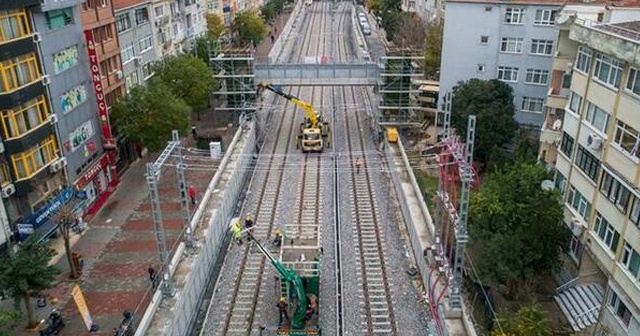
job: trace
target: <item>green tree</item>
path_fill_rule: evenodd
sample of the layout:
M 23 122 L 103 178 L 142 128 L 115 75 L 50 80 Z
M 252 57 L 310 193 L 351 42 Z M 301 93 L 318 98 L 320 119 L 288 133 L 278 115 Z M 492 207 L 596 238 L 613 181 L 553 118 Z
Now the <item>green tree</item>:
M 200 59 L 192 55 L 181 55 L 176 57 L 168 57 L 156 65 L 154 78 L 165 83 L 177 97 L 182 99 L 190 106 L 192 110 L 198 113 L 198 120 L 200 111 L 206 108 L 208 104 L 210 95 L 215 88 L 215 82 L 212 71 L 207 64 Z
M 75 222 L 77 217 L 74 210 L 76 203 L 73 201 L 71 201 L 63 205 L 62 205 L 52 218 L 52 219 L 59 224 L 59 229 L 63 238 L 64 242 L 65 251 L 67 262 L 69 266 L 70 270 L 70 279 L 79 279 L 79 274 L 78 270 L 74 267 L 73 263 L 70 239 L 71 228 Z
M 267 35 L 269 30 L 264 19 L 255 13 L 250 11 L 238 11 L 234 17 L 232 28 L 235 38 L 234 40 L 237 44 L 244 45 L 251 43 L 258 45 Z
M 207 30 L 208 29 L 207 33 L 207 37 L 216 40 L 221 37 L 224 32 L 226 28 L 222 19 L 220 16 L 214 13 L 206 13 Z
M 434 20 L 426 24 L 425 53 L 425 77 L 428 79 L 439 80 L 443 35 L 443 24 L 438 20 Z
M 473 78 L 466 82 L 460 82 L 452 89 L 453 97 L 451 119 L 453 126 L 462 137 L 466 136 L 468 115 L 476 115 L 476 131 L 475 136 L 474 159 L 484 165 L 491 160 L 491 151 L 494 146 L 501 146 L 513 139 L 518 127 L 514 117 L 513 90 L 509 85 L 498 80 L 482 80 Z
M 366 0 L 366 8 L 375 15 L 377 16 L 380 14 L 381 4 L 381 0 Z
M 14 334 L 11 330 L 14 330 L 16 326 L 18 321 L 22 318 L 22 314 L 20 311 L 6 308 L 0 307 L 0 336 L 8 336 Z
M 183 135 L 188 131 L 191 109 L 183 100 L 174 94 L 167 84 L 154 77 L 147 87 L 137 86 L 131 89 L 130 93 L 113 106 L 111 116 L 116 124 L 120 125 L 119 130 L 128 138 L 135 142 L 139 142 L 153 152 L 160 150 L 165 147 L 167 142 L 171 137 L 171 130 L 177 130 Z
M 38 324 L 33 311 L 33 305 L 31 301 L 31 297 L 43 291 L 52 287 L 55 280 L 60 271 L 57 267 L 48 265 L 52 258 L 56 255 L 56 251 L 45 245 L 37 245 L 37 239 L 33 236 L 21 244 L 20 248 L 14 253 L 9 253 L 0 260 L 0 287 L 7 294 L 17 302 L 23 301 L 26 309 L 28 323 L 27 327 L 32 328 Z
M 506 314 L 505 316 L 498 319 L 501 329 L 497 329 L 497 324 L 494 324 L 494 330 L 491 336 L 550 336 L 554 333 L 550 322 L 541 306 L 537 304 L 531 304 L 522 307 L 514 314 Z
M 560 194 L 557 190 L 543 190 L 540 183 L 549 177 L 544 167 L 534 163 L 516 162 L 488 175 L 484 181 L 481 189 L 472 195 L 470 207 L 469 232 L 472 239 L 476 265 L 483 280 L 508 285 L 508 296 L 515 296 L 518 284 L 531 277 L 548 274 L 561 265 L 561 252 L 566 252 L 571 234 L 563 222 L 563 212 Z
M 262 17 L 268 22 L 275 20 L 278 16 L 282 12 L 284 8 L 285 2 L 284 0 L 272 0 L 268 2 L 260 9 Z
M 422 19 L 414 13 L 403 13 L 400 17 L 397 27 L 394 30 L 393 42 L 397 45 L 403 47 L 408 47 L 418 49 L 422 49 L 426 39 L 426 26 Z
M 196 57 L 201 60 L 206 64 L 209 64 L 209 54 L 210 50 L 209 49 L 211 41 L 211 39 L 207 36 L 200 36 L 202 37 L 197 37 L 194 42 L 195 44 L 194 52 Z

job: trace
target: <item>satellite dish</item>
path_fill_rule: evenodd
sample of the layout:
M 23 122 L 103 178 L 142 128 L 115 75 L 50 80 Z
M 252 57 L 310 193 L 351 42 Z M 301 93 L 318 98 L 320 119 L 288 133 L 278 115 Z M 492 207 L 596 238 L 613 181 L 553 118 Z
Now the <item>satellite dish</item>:
M 542 190 L 547 191 L 554 189 L 554 182 L 550 180 L 544 180 L 543 182 L 542 180 L 541 186 Z

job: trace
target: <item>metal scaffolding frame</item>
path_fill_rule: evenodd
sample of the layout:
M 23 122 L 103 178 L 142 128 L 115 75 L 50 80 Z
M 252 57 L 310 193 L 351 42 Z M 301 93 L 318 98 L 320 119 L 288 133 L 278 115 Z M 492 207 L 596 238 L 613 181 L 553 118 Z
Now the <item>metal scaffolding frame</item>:
M 253 102 L 256 96 L 255 87 L 255 76 L 254 72 L 255 62 L 255 49 L 253 45 L 249 45 L 241 47 L 216 43 L 215 45 L 209 45 L 209 54 L 210 66 L 213 70 L 214 76 L 220 84 L 220 89 L 213 94 L 222 98 L 225 104 L 215 109 L 225 111 L 239 111 L 242 113 L 256 112 L 257 108 Z
M 167 248 L 166 237 L 164 231 L 158 181 L 162 168 L 170 156 L 177 155 L 177 171 L 178 185 L 184 230 L 184 238 L 187 246 L 193 246 L 193 240 L 192 231 L 190 227 L 190 216 L 189 205 L 187 197 L 187 190 L 184 172 L 184 165 L 182 160 L 181 145 L 178 131 L 172 130 L 172 139 L 159 156 L 154 163 L 147 163 L 147 182 L 149 189 L 153 226 L 154 232 L 156 239 L 162 277 L 162 291 L 165 296 L 174 296 L 175 290 L 169 268 L 170 252 Z
M 422 120 L 417 120 L 415 111 L 424 109 L 415 99 L 416 95 L 420 92 L 414 82 L 414 80 L 424 78 L 423 68 L 424 56 L 417 50 L 410 48 L 387 48 L 384 56 L 380 57 L 380 76 L 377 89 L 380 96 L 379 104 L 378 108 L 380 112 L 380 122 L 385 124 L 402 123 L 418 123 Z

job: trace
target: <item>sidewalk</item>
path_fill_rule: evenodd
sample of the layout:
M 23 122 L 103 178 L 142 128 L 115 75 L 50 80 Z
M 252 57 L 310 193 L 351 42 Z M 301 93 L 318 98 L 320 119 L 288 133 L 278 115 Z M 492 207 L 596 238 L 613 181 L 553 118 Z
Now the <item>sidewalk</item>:
M 274 35 L 274 41 L 275 43 L 275 39 L 279 38 L 291 14 L 290 11 L 282 14 L 277 18 L 273 24 L 269 26 L 269 33 L 266 37 L 256 48 L 256 61 L 259 63 L 267 63 L 270 50 L 274 43 L 271 42 L 270 35 Z

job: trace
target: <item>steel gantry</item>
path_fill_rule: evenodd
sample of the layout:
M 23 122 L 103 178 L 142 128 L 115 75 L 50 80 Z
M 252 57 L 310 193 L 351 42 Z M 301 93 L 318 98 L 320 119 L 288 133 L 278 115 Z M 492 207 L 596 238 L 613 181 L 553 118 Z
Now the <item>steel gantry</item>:
M 159 156 L 154 163 L 147 163 L 147 174 L 146 176 L 149 189 L 153 226 L 157 244 L 159 259 L 161 267 L 162 281 L 162 291 L 164 295 L 172 296 L 175 292 L 169 268 L 169 262 L 170 252 L 167 247 L 163 224 L 158 183 L 162 168 L 171 155 L 177 155 L 177 171 L 179 194 L 185 237 L 185 242 L 187 246 L 192 246 L 193 239 L 190 224 L 189 205 L 187 197 L 187 190 L 184 172 L 184 166 L 182 158 L 181 147 L 178 131 L 172 130 L 172 139 Z

